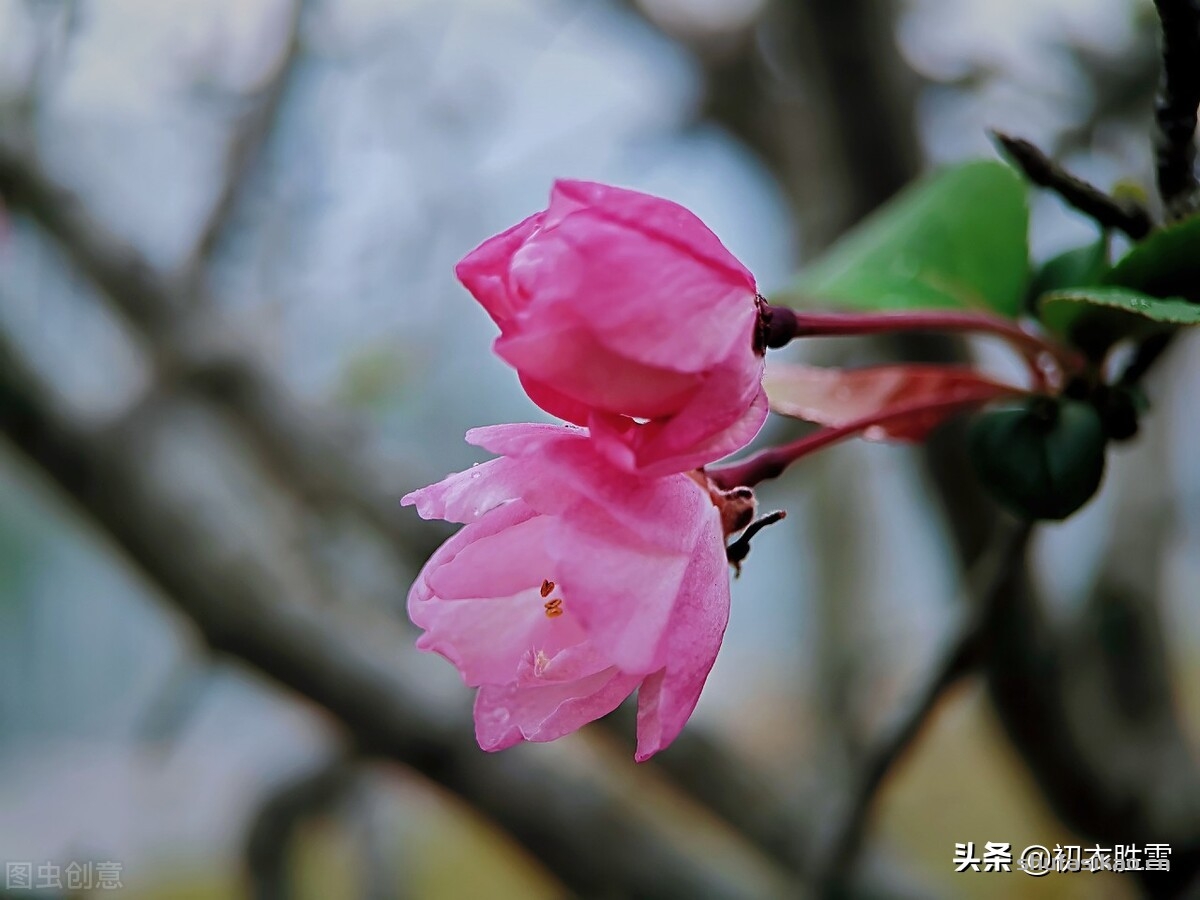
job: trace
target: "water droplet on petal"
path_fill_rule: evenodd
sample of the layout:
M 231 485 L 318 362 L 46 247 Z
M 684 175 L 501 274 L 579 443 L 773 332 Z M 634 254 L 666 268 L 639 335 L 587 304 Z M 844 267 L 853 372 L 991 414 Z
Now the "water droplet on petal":
M 495 707 L 488 714 L 493 721 L 500 724 L 507 722 L 510 717 L 510 713 L 507 708 L 499 707 Z

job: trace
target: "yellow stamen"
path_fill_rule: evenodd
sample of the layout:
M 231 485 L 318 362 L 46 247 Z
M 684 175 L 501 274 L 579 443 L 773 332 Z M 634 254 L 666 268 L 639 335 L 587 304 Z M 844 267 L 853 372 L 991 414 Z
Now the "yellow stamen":
M 545 613 L 548 618 L 554 618 L 562 615 L 564 611 L 562 606 L 563 602 L 561 598 L 554 598 L 547 601 L 544 605 Z

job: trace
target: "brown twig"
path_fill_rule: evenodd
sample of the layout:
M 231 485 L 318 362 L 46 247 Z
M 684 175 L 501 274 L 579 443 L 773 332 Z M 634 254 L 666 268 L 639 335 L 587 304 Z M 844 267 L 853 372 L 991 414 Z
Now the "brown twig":
M 1153 223 L 1146 209 L 1131 200 L 1113 198 L 1089 183 L 1067 171 L 1030 142 L 993 130 L 992 136 L 1032 182 L 1055 192 L 1069 205 L 1091 218 L 1105 229 L 1118 229 L 1135 240 L 1142 240 L 1153 228 Z
M 1195 170 L 1196 156 L 1195 134 L 1197 126 L 1197 110 L 1200 105 L 1200 0 L 1154 0 L 1162 28 L 1162 77 L 1155 110 L 1157 179 L 1160 194 L 1170 219 L 1183 218 L 1195 211 L 1200 200 L 1200 187 Z
M 244 99 L 249 108 L 238 119 L 228 144 L 224 162 L 224 176 L 206 217 L 200 226 L 194 246 L 182 269 L 189 297 L 195 301 L 204 297 L 203 282 L 213 254 L 226 231 L 262 150 L 275 131 L 279 113 L 302 49 L 301 28 L 306 0 L 292 0 L 286 15 L 282 48 L 269 75 L 253 96 Z
M 861 767 L 860 777 L 845 814 L 835 831 L 822 876 L 822 883 L 831 891 L 844 884 L 849 877 L 880 787 L 897 762 L 911 746 L 950 687 L 975 667 L 981 661 L 981 648 L 991 622 L 1010 591 L 1014 571 L 1019 571 L 1031 533 L 1031 525 L 1023 522 L 1001 538 L 990 554 L 983 556 L 971 578 L 974 601 L 958 631 L 947 643 L 927 678 Z

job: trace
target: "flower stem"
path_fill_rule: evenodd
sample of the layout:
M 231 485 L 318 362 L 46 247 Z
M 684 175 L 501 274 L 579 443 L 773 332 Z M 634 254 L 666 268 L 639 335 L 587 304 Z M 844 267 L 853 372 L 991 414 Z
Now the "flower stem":
M 1038 361 L 1048 353 L 1066 375 L 1082 370 L 1086 365 L 1084 358 L 1071 349 L 1033 334 L 1007 318 L 985 314 L 958 311 L 924 310 L 884 313 L 830 312 L 798 312 L 787 307 L 763 304 L 760 311 L 762 342 L 766 348 L 779 348 L 796 338 L 809 337 L 856 336 L 913 331 L 933 331 L 990 334 L 1002 338 L 1018 349 L 1030 363 L 1036 382 L 1041 385 L 1046 380 Z
M 976 407 L 997 398 L 996 390 L 990 386 L 987 391 L 941 399 L 927 400 L 874 413 L 839 426 L 821 429 L 787 444 L 763 450 L 741 461 L 706 469 L 706 473 L 714 484 L 726 491 L 735 487 L 752 487 L 767 479 L 778 477 L 793 463 L 807 455 L 846 438 L 852 437 L 874 426 L 885 426 L 911 416 L 939 412 L 949 415 Z M 1018 388 L 1012 388 L 1012 395 L 1028 393 Z

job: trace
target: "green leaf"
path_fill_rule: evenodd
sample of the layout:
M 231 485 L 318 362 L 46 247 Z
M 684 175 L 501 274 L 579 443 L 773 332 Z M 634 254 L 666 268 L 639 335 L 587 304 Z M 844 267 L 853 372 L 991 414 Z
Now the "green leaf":
M 1200 302 L 1200 214 L 1155 232 L 1131 249 L 1127 255 L 1117 262 L 1104 279 L 1107 284 L 1131 288 L 1156 298 L 1179 297 L 1195 302 Z
M 1043 295 L 1040 304 L 1041 320 L 1051 329 L 1070 338 L 1078 347 L 1100 353 L 1119 340 L 1127 338 L 1137 339 L 1172 326 L 1200 324 L 1200 306 L 1178 298 L 1160 299 L 1137 291 L 1119 287 L 1089 287 L 1056 291 Z
M 1100 414 L 1089 404 L 1076 401 L 1058 402 L 1038 397 L 1019 407 L 985 412 L 976 419 L 968 432 L 968 444 L 971 458 L 980 481 L 998 501 L 1019 515 L 1031 519 L 1062 520 L 1078 510 L 1095 494 L 1103 478 L 1107 439 Z
M 1045 262 L 1035 274 L 1028 295 L 1034 303 L 1045 293 L 1070 288 L 1098 285 L 1108 270 L 1108 239 L 1106 235 L 1092 243 L 1069 250 Z
M 913 185 L 837 242 L 828 253 L 802 272 L 793 290 L 776 299 L 780 302 L 830 303 L 864 309 L 883 310 L 948 307 L 989 310 L 1013 317 L 1019 314 L 1029 274 L 1027 242 L 1028 214 L 1025 183 L 1011 168 L 994 161 L 980 161 L 945 170 Z

